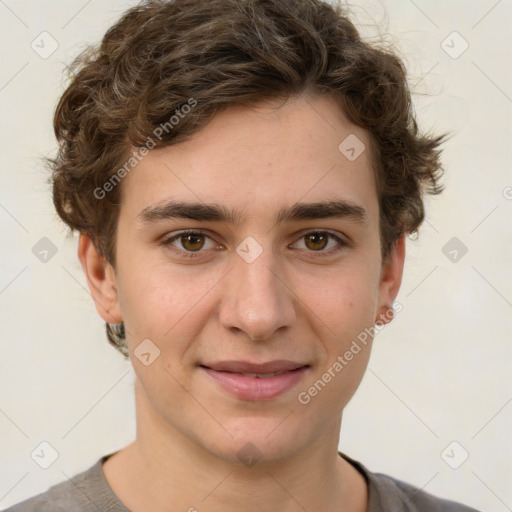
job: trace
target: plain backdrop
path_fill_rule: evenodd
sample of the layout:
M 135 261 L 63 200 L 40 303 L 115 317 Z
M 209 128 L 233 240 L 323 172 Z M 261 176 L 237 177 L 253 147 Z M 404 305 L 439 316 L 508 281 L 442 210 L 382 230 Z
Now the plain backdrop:
M 455 132 L 443 153 L 445 193 L 427 201 L 427 218 L 417 240 L 408 240 L 405 276 L 398 299 L 404 308 L 377 337 L 366 377 L 344 414 L 340 449 L 374 471 L 388 473 L 438 495 L 461 501 L 486 512 L 512 510 L 512 379 L 512 224 L 512 156 L 512 4 L 511 0 L 470 2 L 462 0 L 369 0 L 350 4 L 358 27 L 371 41 L 382 35 L 393 41 L 408 66 L 416 111 L 422 130 Z M 63 69 L 88 43 L 97 42 L 122 11 L 136 3 L 131 1 L 67 0 L 52 1 L 0 0 L 1 65 L 0 70 L 1 145 L 0 160 L 0 259 L 0 508 L 6 508 L 90 467 L 101 456 L 123 447 L 135 437 L 132 369 L 105 339 L 103 322 L 96 313 L 76 256 L 77 238 L 68 238 L 53 209 L 48 181 L 40 158 L 55 151 L 51 116 L 65 85 Z M 47 470 L 40 467 L 30 455 L 49 442 L 59 456 Z M 43 262 L 37 248 L 50 240 L 54 248 Z

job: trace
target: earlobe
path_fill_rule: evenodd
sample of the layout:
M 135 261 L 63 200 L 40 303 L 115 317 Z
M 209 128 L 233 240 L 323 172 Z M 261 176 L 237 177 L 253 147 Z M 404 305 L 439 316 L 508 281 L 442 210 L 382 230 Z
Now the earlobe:
M 119 306 L 117 284 L 114 270 L 111 265 L 104 257 L 99 254 L 90 237 L 81 233 L 78 246 L 78 257 L 84 271 L 90 291 L 99 315 L 107 322 L 113 324 L 122 322 L 122 317 Z
M 393 318 L 393 305 L 400 288 L 402 280 L 405 257 L 405 235 L 403 235 L 395 241 L 385 262 L 383 262 L 379 287 L 379 302 L 377 310 L 377 316 L 375 320 L 376 324 L 382 325 L 390 322 Z

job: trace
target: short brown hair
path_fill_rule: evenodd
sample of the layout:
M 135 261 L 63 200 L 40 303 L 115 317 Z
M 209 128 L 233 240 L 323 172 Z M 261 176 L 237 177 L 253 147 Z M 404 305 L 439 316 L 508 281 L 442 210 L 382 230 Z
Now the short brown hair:
M 420 134 L 413 114 L 405 67 L 394 52 L 363 41 L 342 7 L 319 0 L 151 0 L 130 9 L 106 33 L 100 45 L 83 52 L 71 65 L 71 83 L 60 99 L 54 118 L 54 129 L 60 147 L 56 158 L 49 160 L 52 171 L 54 204 L 59 215 L 68 226 L 90 236 L 98 250 L 111 264 L 115 266 L 115 236 L 120 204 L 120 189 L 115 182 L 130 170 L 125 166 L 133 148 L 147 147 L 150 138 L 154 147 L 168 146 L 184 140 L 206 126 L 216 113 L 234 104 L 253 104 L 263 100 L 303 94 L 324 94 L 332 96 L 350 121 L 369 132 L 379 201 L 382 256 L 386 256 L 401 234 L 415 232 L 424 218 L 423 192 L 439 193 L 442 170 L 439 148 L 445 137 Z M 158 126 L 167 128 L 156 137 L 155 130 Z M 182 113 L 177 124 L 170 119 Z

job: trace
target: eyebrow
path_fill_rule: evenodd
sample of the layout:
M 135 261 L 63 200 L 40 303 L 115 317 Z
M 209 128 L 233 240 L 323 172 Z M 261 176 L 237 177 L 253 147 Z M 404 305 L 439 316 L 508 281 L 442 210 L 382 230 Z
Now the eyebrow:
M 213 221 L 226 223 L 235 226 L 240 224 L 243 220 L 242 214 L 223 205 L 176 201 L 171 200 L 146 207 L 139 213 L 138 218 L 142 225 L 152 224 L 162 220 L 173 219 L 177 218 L 201 221 Z M 334 218 L 345 218 L 361 223 L 365 223 L 367 219 L 367 212 L 363 207 L 350 201 L 338 199 L 324 202 L 302 203 L 295 203 L 290 207 L 282 208 L 277 214 L 275 220 L 276 224 L 301 220 L 308 220 Z

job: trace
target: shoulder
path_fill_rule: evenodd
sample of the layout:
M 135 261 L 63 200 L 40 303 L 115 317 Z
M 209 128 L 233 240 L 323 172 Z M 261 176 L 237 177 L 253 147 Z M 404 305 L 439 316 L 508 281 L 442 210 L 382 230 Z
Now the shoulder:
M 478 512 L 477 510 L 455 501 L 448 500 L 437 497 L 423 490 L 408 483 L 381 473 L 370 473 L 371 477 L 372 485 L 378 498 L 376 503 L 386 502 L 388 499 L 394 506 L 401 505 L 403 512 L 430 512 L 434 510 L 437 512 Z
M 47 491 L 27 499 L 5 510 L 4 512 L 64 512 L 66 510 L 61 502 L 64 497 L 68 497 L 67 501 L 69 502 L 69 497 L 73 492 L 68 482 L 62 482 L 53 486 Z
M 357 470 L 361 472 L 367 481 L 369 492 L 367 512 L 389 512 L 395 510 L 399 510 L 402 512 L 431 512 L 435 510 L 437 512 L 478 512 L 477 510 L 457 502 L 440 498 L 408 483 L 385 474 L 372 472 L 359 462 L 354 460 L 340 452 L 340 455 L 353 465 Z
M 99 510 L 109 510 L 116 511 L 121 509 L 115 507 L 120 505 L 113 500 L 113 495 L 103 477 L 102 470 L 103 457 L 87 470 L 53 486 L 45 492 L 32 497 L 15 505 L 3 512 L 96 512 Z

